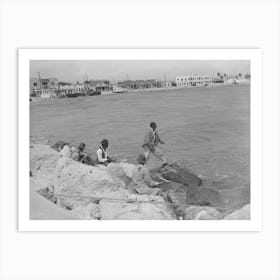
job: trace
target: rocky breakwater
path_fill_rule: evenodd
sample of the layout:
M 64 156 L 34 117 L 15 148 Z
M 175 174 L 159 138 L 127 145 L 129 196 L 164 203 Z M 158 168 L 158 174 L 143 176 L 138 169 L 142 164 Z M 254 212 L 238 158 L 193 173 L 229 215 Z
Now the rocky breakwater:
M 152 178 L 159 183 L 160 195 L 137 195 L 130 186 L 132 179 L 132 171 L 135 165 L 127 163 L 112 163 L 107 166 L 88 166 L 64 157 L 60 157 L 59 153 L 47 145 L 35 144 L 30 147 L 30 167 L 32 177 L 30 181 L 31 190 L 41 194 L 52 202 L 55 206 L 78 219 L 119 220 L 162 220 L 185 219 L 223 219 L 233 211 L 224 211 L 225 203 L 220 197 L 218 192 L 203 185 L 201 179 L 187 169 L 175 163 L 168 166 L 151 171 Z M 243 217 L 247 219 L 249 215 L 232 215 L 231 219 Z M 251 209 L 247 206 L 246 210 Z

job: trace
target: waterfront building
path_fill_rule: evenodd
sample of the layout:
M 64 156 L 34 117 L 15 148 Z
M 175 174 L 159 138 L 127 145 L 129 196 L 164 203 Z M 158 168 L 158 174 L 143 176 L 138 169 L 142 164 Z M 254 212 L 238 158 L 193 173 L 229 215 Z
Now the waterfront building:
M 112 85 L 111 85 L 109 80 L 92 80 L 88 81 L 88 80 L 84 82 L 84 88 L 85 90 L 102 91 L 108 91 L 112 90 Z
M 84 84 L 82 84 L 78 82 L 75 84 L 73 84 L 73 86 L 75 93 L 81 93 L 85 91 L 85 89 Z
M 42 99 L 47 99 L 51 98 L 56 97 L 56 91 L 58 90 L 52 89 L 37 89 L 33 91 L 34 95 L 35 96 L 40 97 Z
M 38 94 L 38 90 L 43 90 L 50 89 L 54 90 L 58 88 L 58 79 L 56 78 L 30 78 L 30 94 L 35 96 L 36 95 L 35 90 L 36 92 L 36 89 Z
M 183 87 L 200 86 L 207 86 L 212 85 L 213 81 L 213 77 L 206 75 L 193 74 L 189 75 L 176 77 L 176 80 L 175 80 L 177 87 Z
M 226 78 L 225 83 L 230 84 L 249 84 L 250 82 L 250 76 L 251 75 L 247 74 L 243 76 L 241 75 L 240 77 L 239 75 L 233 76 L 233 75 Z
M 147 89 L 156 88 L 160 88 L 164 87 L 164 82 L 160 81 L 157 81 L 153 79 L 149 79 L 151 80 L 133 80 L 135 81 L 130 80 L 122 81 L 118 83 L 118 87 L 119 86 L 128 90 Z
M 56 91 L 57 95 L 62 95 L 71 94 L 75 93 L 75 88 L 73 84 L 68 82 L 59 82 L 58 85 L 58 90 Z

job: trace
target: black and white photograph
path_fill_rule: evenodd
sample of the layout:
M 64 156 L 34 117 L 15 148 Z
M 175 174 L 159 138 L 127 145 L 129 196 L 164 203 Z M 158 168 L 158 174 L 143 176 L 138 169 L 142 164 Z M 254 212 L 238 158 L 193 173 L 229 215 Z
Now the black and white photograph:
M 250 61 L 245 60 L 54 60 L 30 60 L 30 219 L 48 220 L 67 219 L 117 220 L 250 220 Z
M 178 1 L 74 0 L 0 0 L 0 260 L 0 279 L 11 280 L 196 280 L 280 280 L 280 239 L 279 199 L 280 195 L 280 81 L 280 0 L 182 0 Z

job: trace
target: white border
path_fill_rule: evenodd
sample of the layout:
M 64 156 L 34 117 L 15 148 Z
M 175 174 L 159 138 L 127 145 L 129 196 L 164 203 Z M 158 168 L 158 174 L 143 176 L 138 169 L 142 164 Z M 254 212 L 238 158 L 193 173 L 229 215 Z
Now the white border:
M 21 231 L 261 231 L 262 227 L 262 67 L 261 59 L 262 55 L 260 49 L 18 49 L 18 95 L 19 101 L 18 124 L 19 139 L 18 140 L 19 163 L 18 194 L 18 230 Z M 119 60 L 150 60 L 250 60 L 251 64 L 251 96 L 250 100 L 251 112 L 251 187 L 251 219 L 247 221 L 225 220 L 209 221 L 124 221 L 68 220 L 42 221 L 29 219 L 29 100 L 29 64 L 30 60 L 114 60 Z

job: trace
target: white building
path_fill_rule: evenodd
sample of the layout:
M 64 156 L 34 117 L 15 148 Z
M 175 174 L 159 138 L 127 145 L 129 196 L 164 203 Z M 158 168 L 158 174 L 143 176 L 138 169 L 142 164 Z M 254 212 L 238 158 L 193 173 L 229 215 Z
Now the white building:
M 198 86 L 207 86 L 212 85 L 213 81 L 212 77 L 207 75 L 206 75 L 193 74 L 189 75 L 177 77 L 176 76 L 176 80 L 175 80 L 177 87 L 181 87 Z
M 81 93 L 85 91 L 85 89 L 84 84 L 80 84 L 78 81 L 77 83 L 73 85 L 74 91 L 77 93 Z
M 37 94 L 35 95 L 41 98 L 42 99 L 47 99 L 51 98 L 56 97 L 56 93 L 55 91 L 57 90 L 53 89 L 37 89 L 33 91 L 35 92 L 33 93 Z
M 59 88 L 58 88 L 59 90 L 57 91 L 59 94 L 60 95 L 72 94 L 75 93 L 75 88 L 71 83 L 63 82 L 59 82 Z
M 162 83 L 163 87 L 167 88 L 172 87 L 172 83 L 168 81 L 165 81 Z
M 35 95 L 36 94 L 35 92 L 39 93 L 38 92 L 37 90 L 53 89 L 53 90 L 58 88 L 58 79 L 56 78 L 30 78 L 30 93 L 31 95 Z
M 248 84 L 250 83 L 250 79 L 248 78 L 236 76 L 232 76 L 228 77 L 225 81 L 225 83 L 230 84 Z

